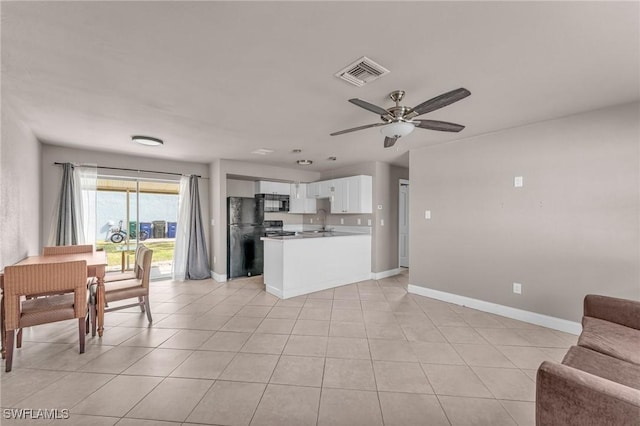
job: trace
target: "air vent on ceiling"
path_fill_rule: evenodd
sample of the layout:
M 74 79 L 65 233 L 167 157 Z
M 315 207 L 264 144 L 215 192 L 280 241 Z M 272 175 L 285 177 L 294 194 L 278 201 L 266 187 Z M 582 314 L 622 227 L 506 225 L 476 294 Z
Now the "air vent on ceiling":
M 334 75 L 356 86 L 361 87 L 368 83 L 375 80 L 384 75 L 388 74 L 390 71 L 370 59 L 366 57 L 362 57 Z

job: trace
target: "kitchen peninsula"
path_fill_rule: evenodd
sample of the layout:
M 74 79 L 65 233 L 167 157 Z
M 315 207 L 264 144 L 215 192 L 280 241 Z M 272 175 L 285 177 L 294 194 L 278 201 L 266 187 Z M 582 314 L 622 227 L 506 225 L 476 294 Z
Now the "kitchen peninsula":
M 328 232 L 318 231 L 316 232 L 303 232 L 293 236 L 263 237 L 264 245 L 264 281 L 267 292 L 284 299 L 332 288 L 343 285 L 371 279 L 371 234 L 365 233 Z

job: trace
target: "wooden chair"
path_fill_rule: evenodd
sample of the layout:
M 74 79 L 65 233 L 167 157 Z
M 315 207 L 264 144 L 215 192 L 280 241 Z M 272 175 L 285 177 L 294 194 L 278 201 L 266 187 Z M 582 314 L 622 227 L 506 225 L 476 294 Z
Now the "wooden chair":
M 19 330 L 16 345 L 19 349 L 22 345 L 22 328 L 77 318 L 79 330 L 79 353 L 85 353 L 85 315 L 87 311 L 87 266 L 85 261 L 74 261 L 57 263 L 7 266 L 4 271 L 4 300 L 6 336 L 5 340 L 6 356 L 6 371 L 11 372 L 15 330 Z M 23 296 L 34 295 L 36 293 L 40 297 L 24 300 Z
M 94 251 L 93 245 L 70 245 L 68 246 L 52 246 L 44 247 L 43 251 L 43 255 L 47 256 L 47 255 L 70 254 L 92 252 Z
M 142 244 L 138 255 L 135 260 L 134 272 L 138 278 L 109 282 L 105 282 L 105 291 L 103 303 L 108 304 L 112 302 L 134 298 L 138 298 L 137 302 L 126 305 L 113 307 L 104 310 L 104 312 L 109 312 L 129 308 L 135 306 L 139 306 L 142 312 L 145 313 L 150 324 L 152 321 L 149 299 L 149 285 L 153 250 L 149 249 Z M 96 335 L 97 307 L 96 303 L 97 293 L 97 284 L 92 284 L 90 288 L 90 308 L 92 336 Z M 101 323 L 104 324 L 104 318 L 101 318 Z
M 138 278 L 142 278 L 141 273 L 143 272 L 137 269 L 134 264 L 134 267 L 132 271 L 119 272 L 106 274 L 104 279 L 105 283 L 108 282 L 120 281 L 125 280 Z M 143 244 L 139 244 L 136 249 L 135 253 L 135 257 L 136 261 L 139 258 L 141 250 L 146 247 Z
M 48 256 L 69 254 L 84 253 L 88 253 L 93 252 L 94 248 L 93 245 L 78 245 L 56 246 L 47 246 L 43 248 L 43 255 Z M 93 281 L 94 277 L 87 277 L 87 286 L 91 285 Z M 88 315 L 87 317 L 87 324 L 88 322 Z

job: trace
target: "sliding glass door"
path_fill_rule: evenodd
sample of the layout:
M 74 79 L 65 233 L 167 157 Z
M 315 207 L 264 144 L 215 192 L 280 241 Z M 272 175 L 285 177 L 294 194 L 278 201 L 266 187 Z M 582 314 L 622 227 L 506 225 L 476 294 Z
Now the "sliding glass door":
M 153 250 L 153 257 L 151 278 L 171 278 L 177 221 L 179 185 L 179 181 L 126 178 L 107 176 L 99 176 L 97 184 L 97 212 L 96 247 L 104 249 L 108 254 L 109 263 L 107 272 L 122 272 L 132 269 L 136 247 L 141 243 Z

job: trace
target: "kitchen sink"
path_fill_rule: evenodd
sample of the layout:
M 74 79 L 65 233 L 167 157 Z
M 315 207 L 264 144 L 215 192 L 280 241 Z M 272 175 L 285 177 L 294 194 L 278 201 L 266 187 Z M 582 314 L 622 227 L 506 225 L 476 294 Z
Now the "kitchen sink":
M 312 230 L 310 231 L 302 231 L 298 233 L 299 235 L 308 236 L 320 237 L 333 235 L 333 231 L 324 230 Z

